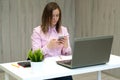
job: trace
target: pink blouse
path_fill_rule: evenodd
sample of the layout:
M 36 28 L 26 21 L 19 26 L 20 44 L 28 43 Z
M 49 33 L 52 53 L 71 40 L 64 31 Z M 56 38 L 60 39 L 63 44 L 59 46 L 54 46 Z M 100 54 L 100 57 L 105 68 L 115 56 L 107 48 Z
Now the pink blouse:
M 48 34 L 44 34 L 41 29 L 41 26 L 39 26 L 33 29 L 33 34 L 31 36 L 32 43 L 32 47 L 33 51 L 37 49 L 41 49 L 43 52 L 45 56 L 45 57 L 49 57 L 63 55 L 67 55 L 71 54 L 71 49 L 69 39 L 69 34 L 66 27 L 62 26 L 61 25 L 62 29 L 62 32 L 61 33 L 57 33 L 56 28 L 55 30 L 55 26 L 54 28 L 50 28 L 49 26 L 49 29 Z M 47 46 L 47 43 L 52 39 L 58 39 L 59 36 L 67 36 L 68 38 L 68 48 L 64 48 L 63 45 L 61 45 L 53 49 L 49 49 Z

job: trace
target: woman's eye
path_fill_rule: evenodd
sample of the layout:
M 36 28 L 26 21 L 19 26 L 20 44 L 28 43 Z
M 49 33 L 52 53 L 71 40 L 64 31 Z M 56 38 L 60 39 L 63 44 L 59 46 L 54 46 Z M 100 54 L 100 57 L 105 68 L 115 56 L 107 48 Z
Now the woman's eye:
M 59 15 L 56 15 L 56 17 L 59 17 Z

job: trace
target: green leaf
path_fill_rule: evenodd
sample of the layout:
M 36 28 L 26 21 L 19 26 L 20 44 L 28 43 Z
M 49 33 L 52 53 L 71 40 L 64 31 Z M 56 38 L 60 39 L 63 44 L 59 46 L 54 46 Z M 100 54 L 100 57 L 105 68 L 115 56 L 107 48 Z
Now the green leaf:
M 33 56 L 32 51 L 33 50 L 29 50 L 28 54 L 28 58 L 31 59 L 32 59 L 32 54 Z
M 34 62 L 38 62 L 43 61 L 44 57 L 42 50 L 38 49 L 39 50 L 35 50 L 34 52 L 31 50 L 29 50 L 28 54 L 28 58 L 30 58 L 30 60 Z

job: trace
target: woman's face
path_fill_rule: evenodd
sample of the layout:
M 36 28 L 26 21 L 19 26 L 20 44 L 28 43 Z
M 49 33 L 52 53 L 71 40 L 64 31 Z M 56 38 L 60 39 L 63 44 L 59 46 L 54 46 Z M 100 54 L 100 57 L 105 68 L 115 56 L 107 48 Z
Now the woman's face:
M 54 11 L 53 9 L 52 18 L 51 22 L 52 20 L 51 25 L 54 26 L 57 24 L 57 23 L 59 19 L 59 11 L 60 10 L 56 9 Z

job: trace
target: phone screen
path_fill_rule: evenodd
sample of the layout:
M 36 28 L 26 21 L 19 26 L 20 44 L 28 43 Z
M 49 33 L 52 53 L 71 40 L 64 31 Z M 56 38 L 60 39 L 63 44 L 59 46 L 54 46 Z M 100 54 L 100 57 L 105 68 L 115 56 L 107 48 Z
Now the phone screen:
M 64 39 L 64 36 L 59 36 L 58 40 Z

